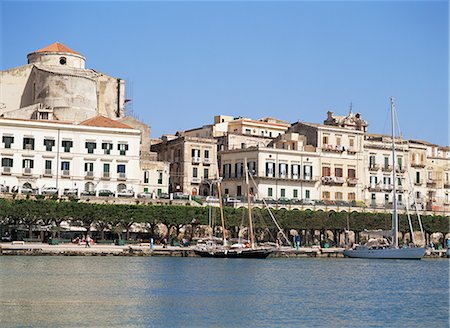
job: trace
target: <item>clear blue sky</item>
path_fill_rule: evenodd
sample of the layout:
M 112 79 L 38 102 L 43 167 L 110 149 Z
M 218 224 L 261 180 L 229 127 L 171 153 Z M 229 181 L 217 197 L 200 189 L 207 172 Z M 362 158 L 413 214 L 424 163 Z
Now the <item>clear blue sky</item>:
M 402 132 L 406 138 L 427 140 L 442 145 L 449 145 L 448 48 L 449 9 L 447 1 L 386 1 L 310 2 L 302 1 L 280 2 L 187 2 L 123 2 L 113 1 L 91 2 L 30 2 L 2 1 L 1 6 L 1 70 L 25 64 L 28 53 L 58 41 L 87 57 L 87 66 L 112 76 L 124 78 L 132 83 L 133 109 L 138 118 L 151 125 L 153 137 L 211 123 L 215 114 L 224 114 L 256 118 L 271 116 L 291 122 L 302 121 L 321 123 L 330 109 L 338 114 L 346 114 L 351 101 L 355 112 L 361 112 L 369 123 L 369 131 L 373 133 L 389 133 L 388 109 L 390 95 L 395 97 Z

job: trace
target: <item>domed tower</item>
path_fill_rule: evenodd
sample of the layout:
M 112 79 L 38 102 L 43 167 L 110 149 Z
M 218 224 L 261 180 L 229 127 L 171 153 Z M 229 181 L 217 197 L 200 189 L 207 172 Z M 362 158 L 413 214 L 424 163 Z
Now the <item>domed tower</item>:
M 59 66 L 75 68 L 84 69 L 85 67 L 85 57 L 60 43 L 56 42 L 44 48 L 38 50 L 34 52 L 27 55 L 28 60 L 28 64 L 39 64 L 53 66 Z

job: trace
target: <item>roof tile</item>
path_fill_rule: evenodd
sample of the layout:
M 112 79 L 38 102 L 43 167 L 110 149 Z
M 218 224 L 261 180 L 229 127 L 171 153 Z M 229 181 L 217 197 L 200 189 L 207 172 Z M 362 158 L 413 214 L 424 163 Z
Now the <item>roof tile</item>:
M 62 52 L 71 53 L 75 54 L 80 55 L 79 53 L 73 50 L 58 42 L 56 42 L 44 48 L 35 51 L 36 53 L 49 52 Z
M 115 128 L 134 129 L 130 126 L 125 124 L 111 119 L 101 115 L 99 115 L 79 123 L 79 125 L 92 126 L 100 127 Z

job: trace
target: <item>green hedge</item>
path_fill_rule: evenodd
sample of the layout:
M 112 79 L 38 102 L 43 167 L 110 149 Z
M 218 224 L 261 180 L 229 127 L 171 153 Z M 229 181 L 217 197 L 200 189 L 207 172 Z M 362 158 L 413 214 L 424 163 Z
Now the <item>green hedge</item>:
M 31 227 L 37 224 L 57 224 L 68 219 L 77 221 L 84 226 L 88 226 L 93 223 L 125 227 L 130 226 L 133 222 L 162 223 L 169 225 L 178 225 L 191 223 L 194 218 L 200 224 L 208 224 L 208 207 L 202 207 L 163 205 L 127 205 L 83 203 L 67 201 L 45 200 L 10 200 L 0 199 L 0 225 L 17 225 L 21 224 Z M 348 226 L 351 230 L 360 231 L 367 229 L 391 229 L 391 213 L 345 212 L 324 211 L 273 210 L 275 216 L 284 229 L 331 229 L 344 230 Z M 449 216 L 422 216 L 423 227 L 428 232 L 436 232 L 449 233 Z M 224 212 L 227 227 L 235 227 L 248 222 L 247 210 L 225 207 Z M 275 227 L 267 211 L 255 208 L 253 214 L 255 227 Z M 400 231 L 409 231 L 406 215 L 400 215 Z M 217 208 L 212 208 L 212 214 L 217 226 L 221 224 L 220 213 Z M 416 217 L 412 216 L 415 231 L 419 229 Z

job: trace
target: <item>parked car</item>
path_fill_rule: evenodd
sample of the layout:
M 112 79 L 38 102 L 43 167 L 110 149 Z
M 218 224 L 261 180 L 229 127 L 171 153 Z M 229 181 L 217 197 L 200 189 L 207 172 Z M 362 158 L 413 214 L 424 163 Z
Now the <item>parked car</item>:
M 170 197 L 171 196 L 167 193 L 161 193 L 159 196 L 159 198 L 164 199 L 169 199 Z
M 2 184 L 0 184 L 0 192 L 7 192 L 7 190 L 8 190 L 6 186 Z
M 114 196 L 114 193 L 112 191 L 105 189 L 101 189 L 100 191 L 99 189 L 98 196 L 104 197 L 107 197 Z
M 132 190 L 120 190 L 122 191 L 118 191 L 117 194 L 118 197 L 134 197 L 134 191 Z
M 21 193 L 24 194 L 32 194 L 36 193 L 36 190 L 32 188 L 26 187 L 21 187 L 20 190 Z
M 219 200 L 219 199 L 215 197 L 211 196 L 207 196 L 206 198 L 206 202 L 217 202 L 218 204 Z
M 338 206 L 345 207 L 349 207 L 350 205 L 350 203 L 346 201 L 340 200 L 336 200 L 335 203 Z
M 241 203 L 241 200 L 238 199 L 233 197 L 227 197 L 226 199 L 226 203 L 229 204 L 237 203 Z
M 42 188 L 41 194 L 44 195 L 57 195 L 58 193 L 58 189 L 55 187 L 46 187 Z
M 63 194 L 67 196 L 77 196 L 78 194 L 78 189 L 64 189 Z
M 95 196 L 95 191 L 85 191 L 87 190 L 81 192 L 81 196 Z
M 189 197 L 189 195 L 185 195 L 181 192 L 175 192 L 173 195 L 173 199 L 188 199 Z
M 264 202 L 268 204 L 274 204 L 275 202 L 276 201 L 272 198 L 263 198 L 263 202 Z
M 293 202 L 288 198 L 284 197 L 279 197 L 281 198 L 278 198 L 277 202 L 280 204 L 289 204 Z
M 315 205 L 315 201 L 311 199 L 296 199 L 295 201 L 294 199 L 294 204 L 307 205 Z
M 146 191 L 140 193 L 136 196 L 139 198 L 152 198 L 153 194 L 153 193 Z

